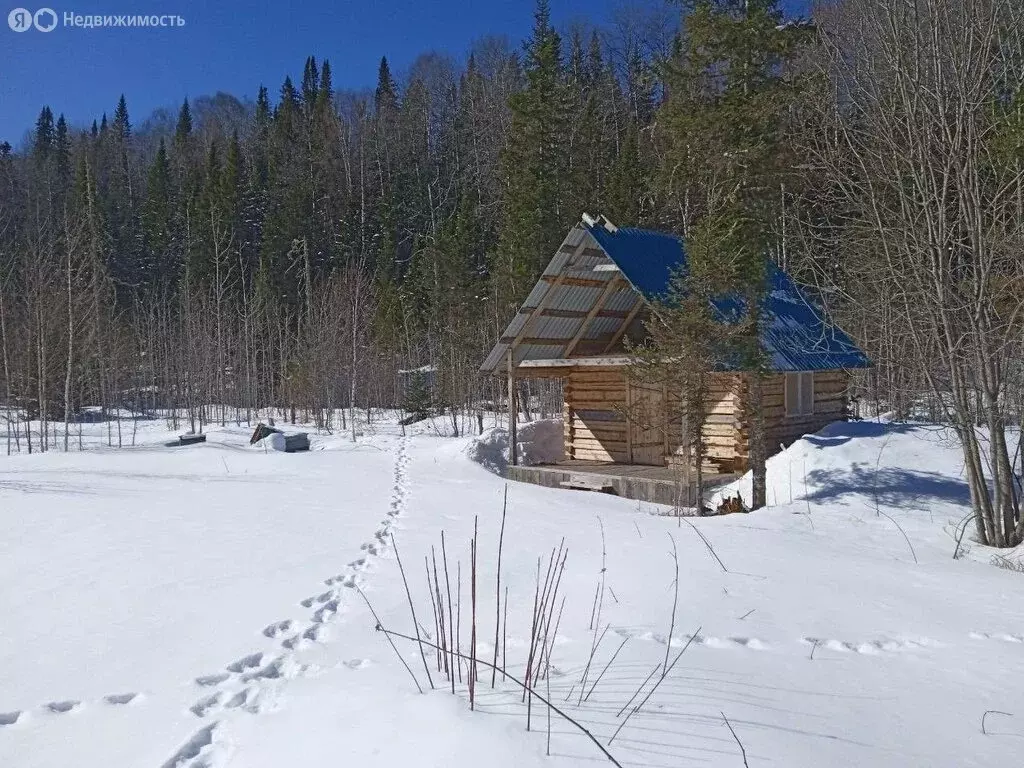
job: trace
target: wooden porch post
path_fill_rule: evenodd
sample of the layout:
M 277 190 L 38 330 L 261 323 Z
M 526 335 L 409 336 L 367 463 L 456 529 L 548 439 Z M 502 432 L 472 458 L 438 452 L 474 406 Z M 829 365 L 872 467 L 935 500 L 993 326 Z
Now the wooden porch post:
M 509 428 L 508 426 L 510 446 L 510 463 L 513 467 L 518 465 L 517 428 L 517 404 L 516 389 L 514 377 L 513 354 L 511 345 L 507 355 L 508 396 Z

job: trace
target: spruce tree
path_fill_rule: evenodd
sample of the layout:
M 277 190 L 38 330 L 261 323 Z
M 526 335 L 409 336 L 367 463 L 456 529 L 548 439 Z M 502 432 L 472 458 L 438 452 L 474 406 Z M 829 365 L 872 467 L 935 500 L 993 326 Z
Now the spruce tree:
M 56 169 L 61 186 L 65 187 L 71 176 L 71 142 L 66 121 L 62 112 L 56 122 L 54 133 L 54 152 L 56 160 Z
M 184 145 L 191 136 L 193 129 L 193 121 L 190 106 L 187 97 L 183 102 L 178 114 L 174 137 L 175 145 Z
M 145 277 L 158 287 L 158 292 L 171 286 L 175 277 L 176 269 L 172 259 L 171 250 L 174 209 L 171 169 L 164 141 L 161 140 L 156 154 L 147 174 L 147 193 L 142 213 L 142 231 L 146 256 Z
M 668 97 L 659 114 L 669 140 L 664 156 L 664 182 L 668 196 L 675 196 L 686 216 L 679 224 L 686 239 L 690 273 L 678 276 L 677 293 L 704 305 L 726 293 L 738 297 L 743 311 L 713 318 L 721 327 L 714 331 L 699 325 L 690 328 L 694 338 L 676 340 L 679 348 L 703 348 L 699 336 L 718 337 L 717 354 L 748 373 L 747 403 L 750 428 L 750 464 L 754 477 L 753 509 L 765 505 L 765 455 L 763 413 L 760 400 L 761 381 L 768 368 L 760 343 L 762 308 L 766 291 L 767 261 L 777 234 L 781 184 L 795 162 L 784 141 L 787 114 L 799 86 L 786 62 L 798 53 L 806 38 L 802 28 L 784 25 L 776 0 L 701 0 L 687 18 L 685 36 L 667 72 Z
M 122 94 L 115 110 L 113 126 L 117 138 L 122 142 L 127 142 L 131 134 L 131 128 L 125 96 Z
M 333 103 L 333 87 L 331 69 L 329 61 L 325 59 L 321 68 L 320 79 L 320 86 L 317 95 L 317 100 L 320 105 L 329 105 Z
M 379 65 L 378 80 L 374 96 L 375 111 L 378 118 L 392 115 L 397 108 L 398 102 L 397 87 L 391 73 L 389 64 L 386 57 L 382 57 Z
M 566 171 L 569 164 L 567 102 L 559 36 L 551 24 L 548 0 L 537 0 L 532 36 L 526 46 L 525 67 L 526 87 L 512 97 L 510 104 L 512 115 L 508 147 L 502 159 L 507 188 L 498 251 L 494 266 L 502 302 L 507 307 L 516 306 L 563 239 L 566 229 L 582 212 L 566 209 Z
M 319 89 L 319 84 L 320 76 L 315 57 L 311 56 L 305 61 L 301 92 L 301 96 L 304 107 L 308 113 L 314 106 Z
M 43 162 L 49 158 L 50 152 L 54 142 L 54 123 L 53 114 L 49 106 L 44 106 L 41 111 L 36 123 L 33 142 L 33 153 L 38 161 Z

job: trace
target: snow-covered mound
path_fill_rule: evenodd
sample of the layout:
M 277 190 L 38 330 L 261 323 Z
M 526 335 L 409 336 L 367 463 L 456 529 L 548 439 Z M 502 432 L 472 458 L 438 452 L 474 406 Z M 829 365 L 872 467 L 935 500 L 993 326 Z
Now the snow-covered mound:
M 272 450 L 284 452 L 286 449 L 286 439 L 284 434 L 279 432 L 273 432 L 255 443 L 252 447 L 262 450 Z
M 520 464 L 526 466 L 555 463 L 564 457 L 563 424 L 562 419 L 545 419 L 519 425 L 517 432 L 518 458 Z M 498 474 L 503 474 L 509 460 L 509 436 L 507 428 L 497 427 L 487 430 L 466 447 L 466 455 L 473 461 Z
M 952 430 L 933 425 L 863 421 L 832 423 L 816 434 L 803 437 L 767 461 L 767 501 L 769 506 L 808 501 L 847 505 L 854 499 L 898 507 L 902 509 L 943 506 L 959 509 L 969 502 L 969 492 L 962 478 L 963 457 Z M 734 495 L 738 491 L 746 501 L 751 497 L 751 476 L 749 472 L 738 480 L 720 489 L 714 501 L 724 495 Z

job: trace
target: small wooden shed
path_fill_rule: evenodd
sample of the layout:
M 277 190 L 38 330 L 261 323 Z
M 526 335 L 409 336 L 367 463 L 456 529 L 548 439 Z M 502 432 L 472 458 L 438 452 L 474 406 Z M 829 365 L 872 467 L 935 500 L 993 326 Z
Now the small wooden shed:
M 564 383 L 565 470 L 587 470 L 638 476 L 644 473 L 627 467 L 690 468 L 685 426 L 672 402 L 680 395 L 657 385 L 642 385 L 626 372 L 632 361 L 626 352 L 625 339 L 642 340 L 650 303 L 666 293 L 675 272 L 685 265 L 685 252 L 678 236 L 658 232 L 614 227 L 608 220 L 586 216 L 569 233 L 520 309 L 481 366 L 482 372 L 508 376 L 510 399 L 515 398 L 515 378 L 559 377 Z M 775 372 L 764 382 L 763 399 L 769 453 L 827 424 L 847 417 L 849 370 L 871 365 L 863 353 L 781 269 L 769 264 L 769 285 L 760 340 Z M 725 371 L 712 373 L 708 418 L 701 428 L 706 444 L 705 472 L 728 474 L 746 471 L 749 452 L 748 427 L 743 405 L 748 379 L 743 373 Z

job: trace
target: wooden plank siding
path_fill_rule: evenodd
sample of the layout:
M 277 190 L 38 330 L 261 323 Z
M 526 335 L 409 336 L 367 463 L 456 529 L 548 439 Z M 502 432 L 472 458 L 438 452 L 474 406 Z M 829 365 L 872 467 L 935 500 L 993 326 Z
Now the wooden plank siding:
M 685 461 L 683 444 L 683 423 L 677 398 L 661 389 L 627 382 L 625 370 L 616 367 L 594 368 L 570 370 L 566 376 L 563 408 L 565 453 L 568 459 L 635 464 L 681 464 Z M 715 374 L 710 379 L 706 422 L 701 426 L 705 449 L 704 470 L 709 473 L 725 473 L 747 470 L 749 454 L 749 431 L 744 413 L 747 380 L 744 374 Z M 814 406 L 812 415 L 786 416 L 784 374 L 770 375 L 764 383 L 763 394 L 768 456 L 774 454 L 803 435 L 817 431 L 830 422 L 847 418 L 849 375 L 842 371 L 819 371 L 814 373 Z
M 567 375 L 564 386 L 564 421 L 565 455 L 569 459 L 630 464 L 632 460 L 625 414 L 627 403 L 627 387 L 623 369 L 614 367 L 594 368 L 583 370 L 571 370 Z

